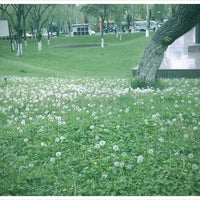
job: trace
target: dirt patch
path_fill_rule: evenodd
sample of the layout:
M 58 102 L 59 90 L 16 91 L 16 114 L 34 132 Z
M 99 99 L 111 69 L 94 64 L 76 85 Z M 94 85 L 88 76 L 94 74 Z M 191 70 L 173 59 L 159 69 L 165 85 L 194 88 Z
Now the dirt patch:
M 53 48 L 80 48 L 95 47 L 99 47 L 102 45 L 98 44 L 78 44 L 74 45 L 69 45 L 57 46 Z M 104 44 L 106 46 L 109 44 Z

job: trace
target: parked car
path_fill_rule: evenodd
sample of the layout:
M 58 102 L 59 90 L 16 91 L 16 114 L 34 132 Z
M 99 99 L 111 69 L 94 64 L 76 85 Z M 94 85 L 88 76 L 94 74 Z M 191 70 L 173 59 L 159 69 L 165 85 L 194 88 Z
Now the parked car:
M 28 38 L 32 38 L 32 34 L 26 33 L 26 37 Z
M 91 30 L 89 30 L 89 35 L 95 35 L 96 34 L 95 31 Z
M 43 32 L 45 33 L 42 33 L 42 37 L 47 38 L 48 37 L 48 33 L 47 32 Z
M 137 21 L 134 23 L 134 27 L 136 31 L 145 31 L 147 28 L 147 21 Z M 156 30 L 157 26 L 157 23 L 154 21 L 150 21 L 150 30 Z
M 106 33 L 110 33 L 108 32 L 112 33 L 110 32 L 116 32 L 117 28 L 114 26 L 109 26 L 107 27 L 106 27 L 102 30 Z

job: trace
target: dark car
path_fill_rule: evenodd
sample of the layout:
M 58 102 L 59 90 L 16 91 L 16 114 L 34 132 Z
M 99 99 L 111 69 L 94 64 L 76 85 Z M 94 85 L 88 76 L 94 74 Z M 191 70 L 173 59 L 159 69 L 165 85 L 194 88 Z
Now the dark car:
M 117 30 L 115 26 L 108 26 L 110 27 L 106 27 L 102 30 L 106 33 L 116 32 L 116 30 Z

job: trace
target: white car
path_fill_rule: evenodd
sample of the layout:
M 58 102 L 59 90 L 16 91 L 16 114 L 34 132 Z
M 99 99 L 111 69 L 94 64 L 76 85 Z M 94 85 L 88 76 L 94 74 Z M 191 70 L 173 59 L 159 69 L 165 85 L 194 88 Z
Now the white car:
M 89 30 L 89 35 L 95 35 L 96 34 L 95 31 Z
M 147 21 L 136 21 L 134 25 L 135 30 L 138 31 L 145 31 L 147 28 Z M 156 30 L 157 26 L 157 23 L 154 21 L 150 21 L 150 30 Z
M 32 35 L 28 33 L 26 33 L 26 37 L 28 38 L 32 38 Z

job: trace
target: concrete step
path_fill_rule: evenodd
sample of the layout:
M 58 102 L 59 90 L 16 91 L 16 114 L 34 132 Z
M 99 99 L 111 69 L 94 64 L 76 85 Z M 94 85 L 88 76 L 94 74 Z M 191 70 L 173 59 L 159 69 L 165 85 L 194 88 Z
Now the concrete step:
M 200 69 L 159 69 L 157 73 L 157 77 L 160 78 L 200 78 Z M 132 72 L 133 72 L 133 77 L 135 77 L 137 73 L 137 68 L 134 68 Z

